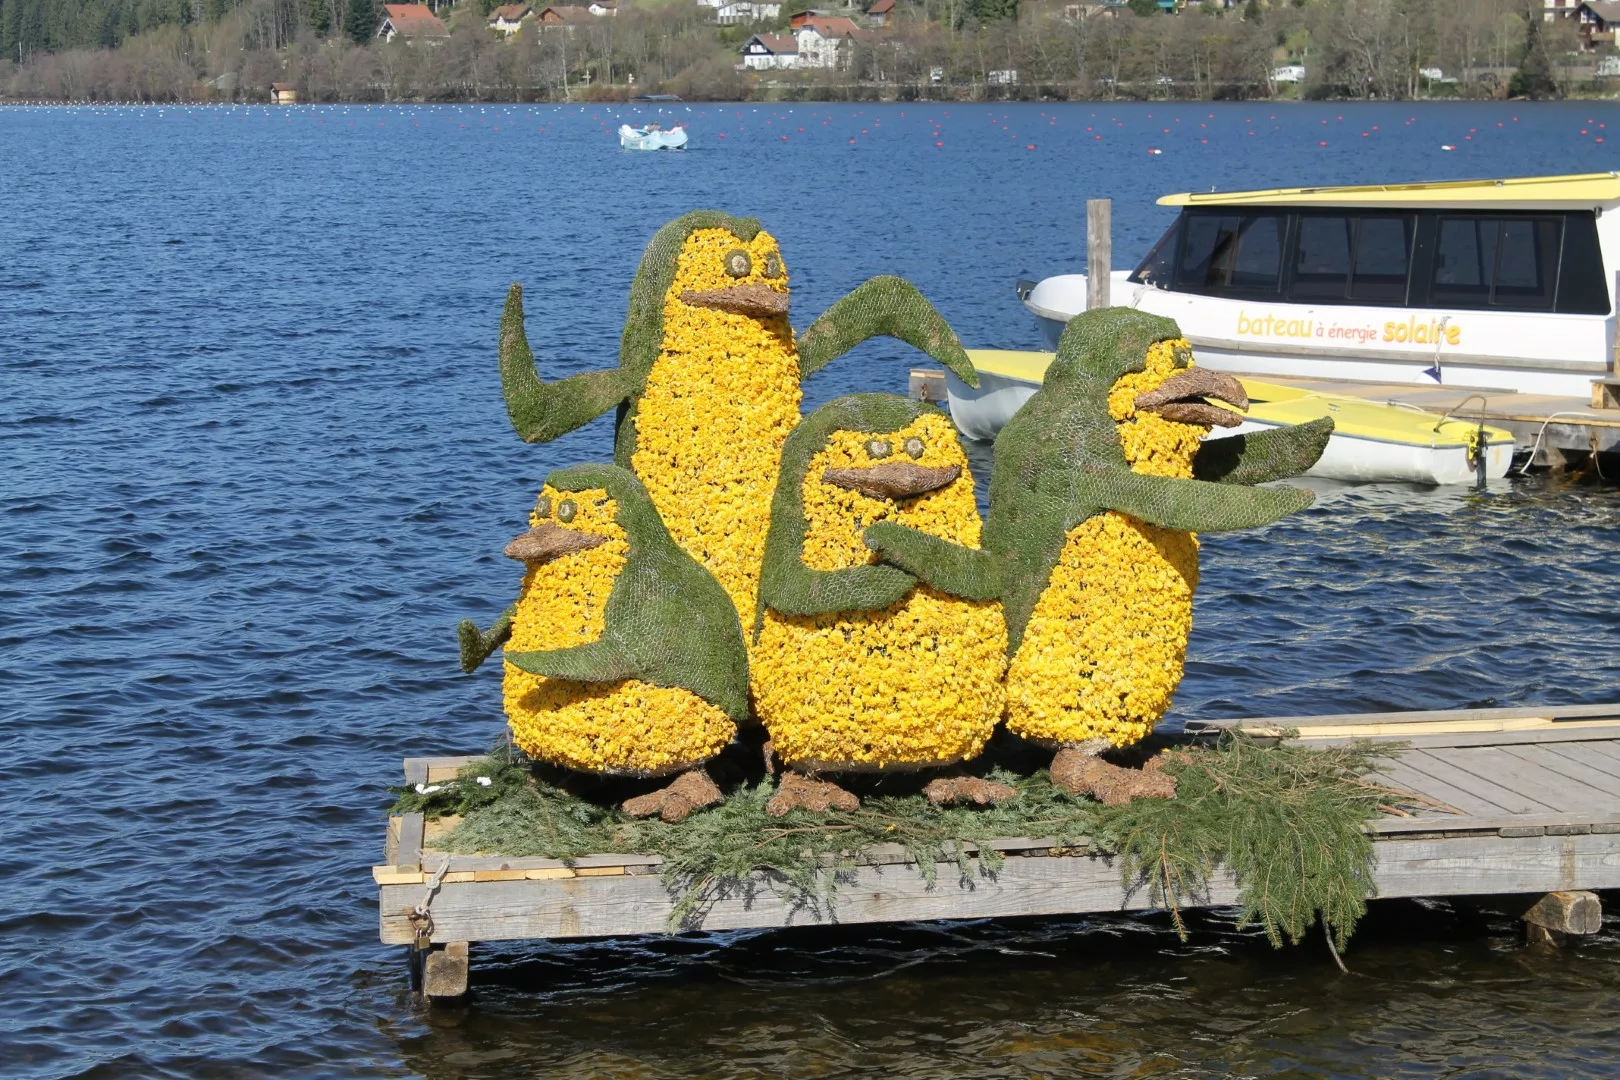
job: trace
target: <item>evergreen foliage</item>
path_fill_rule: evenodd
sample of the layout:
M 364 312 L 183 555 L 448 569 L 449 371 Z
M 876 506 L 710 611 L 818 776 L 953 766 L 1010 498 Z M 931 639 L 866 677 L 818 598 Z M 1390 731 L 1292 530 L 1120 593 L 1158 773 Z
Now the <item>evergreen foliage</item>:
M 343 32 L 357 44 L 366 44 L 375 33 L 381 21 L 375 0 L 348 0 L 344 16 Z
M 1527 9 L 1524 47 L 1518 68 L 1510 79 L 1509 92 L 1511 96 L 1538 99 L 1559 97 L 1542 33 L 1540 9 L 1533 6 Z
M 1403 795 L 1366 781 L 1365 774 L 1397 749 L 1364 745 L 1319 750 L 1284 744 L 1271 747 L 1237 735 L 1212 748 L 1172 751 L 1164 768 L 1178 779 L 1178 795 L 1174 800 L 1140 799 L 1116 809 L 1071 797 L 1053 786 L 1044 770 L 1028 776 L 997 768 L 988 778 L 1016 787 L 1018 797 L 991 807 L 936 807 L 920 794 L 867 797 L 856 811 L 764 813 L 776 785 L 770 779 L 729 792 L 726 802 L 674 824 L 634 819 L 541 780 L 505 744 L 461 770 L 458 779 L 423 793 L 399 787 L 393 812 L 463 816 L 442 843 L 448 851 L 571 859 L 600 852 L 662 855 L 664 880 L 677 900 L 670 930 L 697 926 L 705 904 L 719 897 L 772 888 L 799 903 L 834 909 L 840 877 L 856 866 L 863 852 L 881 844 L 900 844 L 919 873 L 932 881 L 943 862 L 967 880 L 996 873 L 1004 858 L 991 848 L 972 853 L 970 846 L 998 837 L 1052 837 L 1056 846 L 1118 856 L 1127 888 L 1149 890 L 1152 902 L 1172 909 L 1179 933 L 1186 933 L 1177 908 L 1207 895 L 1209 879 L 1225 865 L 1238 877 L 1243 922 L 1261 925 L 1274 945 L 1299 941 L 1317 918 L 1327 923 L 1341 948 L 1350 937 L 1373 889 L 1373 847 L 1363 825 L 1383 809 L 1403 805 Z

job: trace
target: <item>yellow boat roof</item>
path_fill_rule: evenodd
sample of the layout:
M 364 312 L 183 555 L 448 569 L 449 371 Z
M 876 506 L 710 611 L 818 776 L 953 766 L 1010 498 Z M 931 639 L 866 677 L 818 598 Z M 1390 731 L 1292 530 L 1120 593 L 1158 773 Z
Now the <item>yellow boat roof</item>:
M 1186 193 L 1167 195 L 1157 200 L 1161 206 L 1269 205 L 1446 207 L 1547 205 L 1560 204 L 1587 207 L 1620 202 L 1620 173 L 1607 172 L 1558 176 L 1468 180 L 1386 185 L 1305 187 L 1235 192 Z
M 1437 415 L 1417 408 L 1345 395 L 1326 394 L 1294 386 L 1271 383 L 1244 376 L 1240 379 L 1252 401 L 1247 416 L 1260 423 L 1299 424 L 1328 415 L 1334 418 L 1336 432 L 1349 437 L 1416 446 L 1465 445 L 1480 425 L 1474 420 L 1449 420 L 1437 425 Z M 1055 354 L 1037 351 L 967 350 L 970 359 L 977 371 L 1038 385 Z M 1511 431 L 1486 426 L 1491 444 L 1502 445 L 1514 441 Z

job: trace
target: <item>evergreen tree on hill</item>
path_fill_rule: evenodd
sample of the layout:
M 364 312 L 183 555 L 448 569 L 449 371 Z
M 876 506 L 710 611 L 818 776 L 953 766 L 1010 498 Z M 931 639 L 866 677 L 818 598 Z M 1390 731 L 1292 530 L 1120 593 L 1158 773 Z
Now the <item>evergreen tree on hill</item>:
M 345 14 L 343 30 L 346 35 L 357 44 L 366 44 L 374 34 L 380 22 L 379 12 L 375 0 L 349 0 Z
M 1509 84 L 1509 92 L 1511 96 L 1535 99 L 1557 98 L 1559 93 L 1541 33 L 1541 17 L 1539 5 L 1527 10 L 1524 52 L 1519 65 Z

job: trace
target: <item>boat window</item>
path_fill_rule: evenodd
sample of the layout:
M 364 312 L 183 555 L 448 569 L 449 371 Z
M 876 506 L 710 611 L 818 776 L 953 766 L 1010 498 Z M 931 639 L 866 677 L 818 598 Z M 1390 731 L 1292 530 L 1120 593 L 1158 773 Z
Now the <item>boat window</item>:
M 1131 282 L 1167 287 L 1172 284 L 1174 273 L 1175 252 L 1183 218 L 1178 217 L 1150 251 L 1146 257 L 1129 278 Z
M 1434 306 L 1491 307 L 1537 310 L 1552 309 L 1562 223 L 1556 218 L 1475 218 L 1447 217 L 1440 220 L 1430 301 Z
M 1195 214 L 1188 217 L 1177 283 L 1181 287 L 1214 292 L 1247 292 L 1276 291 L 1280 268 L 1283 224 L 1282 215 L 1225 215 Z
M 1357 218 L 1350 295 L 1353 300 L 1402 303 L 1406 300 L 1408 269 L 1415 221 L 1411 216 L 1389 217 L 1369 217 Z
M 1300 217 L 1294 271 L 1290 297 L 1296 300 L 1326 299 L 1341 300 L 1346 296 L 1351 266 L 1352 236 L 1352 223 L 1349 218 L 1308 215 Z

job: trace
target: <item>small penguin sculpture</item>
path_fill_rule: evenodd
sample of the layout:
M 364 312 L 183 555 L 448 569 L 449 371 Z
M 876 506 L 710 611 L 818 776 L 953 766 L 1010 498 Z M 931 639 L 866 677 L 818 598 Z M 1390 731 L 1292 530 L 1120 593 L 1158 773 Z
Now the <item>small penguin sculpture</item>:
M 699 767 L 732 739 L 748 712 L 746 648 L 735 610 L 720 584 L 671 540 L 642 484 L 627 470 L 609 464 L 566 468 L 551 473 L 531 515 L 531 528 L 508 545 L 505 554 L 527 566 L 505 653 L 504 701 L 515 742 L 534 759 L 586 772 L 648 776 L 687 772 L 667 789 L 632 801 L 625 809 L 676 821 L 698 806 L 721 801 L 719 790 Z
M 864 394 L 840 398 L 811 413 L 788 439 L 772 506 L 751 670 L 756 711 L 768 731 L 774 754 L 789 770 L 768 812 L 856 806 L 854 795 L 818 777 L 825 773 L 916 770 L 951 765 L 979 754 L 1003 712 L 1006 627 L 995 600 L 965 600 L 937 591 L 896 567 L 880 565 L 862 538 L 863 529 L 877 520 L 898 523 L 953 544 L 977 549 L 981 529 L 968 462 L 951 420 L 931 406 L 890 395 Z M 982 803 L 1012 795 L 1012 789 L 969 776 L 951 778 L 950 794 Z
M 1141 740 L 1167 709 L 1181 674 L 1197 577 L 1197 539 L 1191 534 L 1261 526 L 1310 505 L 1311 491 L 1251 485 L 1300 474 L 1318 458 L 1333 428 L 1330 420 L 1200 443 L 1211 424 L 1236 425 L 1242 418 L 1205 398 L 1247 407 L 1244 390 L 1232 376 L 1193 367 L 1191 350 L 1171 320 L 1117 307 L 1084 313 L 1068 323 L 1043 385 L 1006 424 L 995 445 L 983 552 L 967 549 L 890 521 L 872 524 L 866 538 L 886 559 L 947 594 L 1002 601 L 1008 632 L 1008 730 L 1059 751 L 1051 769 L 1054 781 L 1074 793 L 1086 792 L 1113 803 L 1174 793 L 1173 779 L 1154 770 L 1126 770 L 1100 760 L 1097 754 Z

